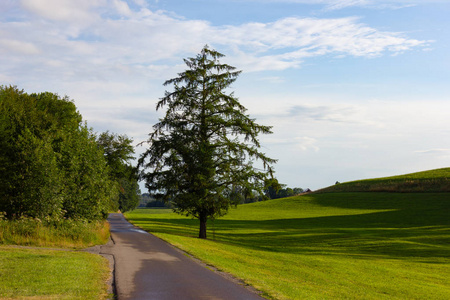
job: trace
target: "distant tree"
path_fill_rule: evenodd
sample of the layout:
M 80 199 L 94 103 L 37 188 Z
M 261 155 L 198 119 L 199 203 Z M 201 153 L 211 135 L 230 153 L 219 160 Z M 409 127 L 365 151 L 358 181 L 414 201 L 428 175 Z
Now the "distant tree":
M 238 203 L 239 195 L 245 198 L 251 197 L 255 194 L 263 195 L 264 183 L 272 174 L 272 164 L 277 162 L 258 151 L 260 145 L 257 135 L 271 133 L 271 127 L 259 125 L 245 113 L 246 109 L 239 102 L 233 93 L 227 94 L 225 90 L 235 81 L 240 73 L 234 67 L 218 62 L 224 55 L 205 46 L 196 57 L 183 60 L 189 68 L 177 77 L 166 81 L 164 85 L 173 85 L 173 92 L 166 91 L 165 96 L 157 104 L 157 110 L 166 106 L 165 117 L 155 125 L 148 141 L 150 146 L 140 158 L 139 164 L 148 189 L 164 199 L 170 199 L 175 212 L 198 218 L 200 222 L 199 238 L 207 238 L 206 229 L 207 221 L 226 214 L 230 206 Z M 262 166 L 261 170 L 252 165 L 255 160 L 261 161 Z
M 147 202 L 146 207 L 150 207 L 151 208 L 156 207 L 160 208 L 163 207 L 170 208 L 170 203 L 166 202 L 162 200 L 158 200 L 154 199 L 154 200 Z
M 295 187 L 297 188 L 293 188 L 294 195 L 297 195 L 303 193 L 303 189 L 301 188 Z
M 107 163 L 109 167 L 111 179 L 117 183 L 117 191 L 118 195 L 117 200 L 117 207 L 123 212 L 132 210 L 138 206 L 140 198 L 140 191 L 138 183 L 138 176 L 137 169 L 131 165 L 131 161 L 134 157 L 134 148 L 132 145 L 133 140 L 124 135 L 119 135 L 107 131 L 100 134 L 97 139 L 97 143 L 104 152 Z
M 294 188 L 287 187 L 285 184 L 280 184 L 277 179 L 274 178 L 266 181 L 266 184 L 265 193 L 268 198 L 273 199 L 288 197 L 293 196 L 299 194 L 303 192 L 303 189 L 298 187 Z
M 294 195 L 293 190 L 290 188 L 282 188 L 284 189 L 280 189 L 277 194 L 277 198 L 282 198 L 289 197 Z
M 277 198 L 277 195 L 279 191 L 284 185 L 280 184 L 276 178 L 273 178 L 266 180 L 265 185 L 265 191 L 264 189 L 265 194 L 269 199 L 273 199 Z
M 146 206 L 148 202 L 152 201 L 155 199 L 148 193 L 142 193 L 140 199 L 139 207 L 143 207 Z

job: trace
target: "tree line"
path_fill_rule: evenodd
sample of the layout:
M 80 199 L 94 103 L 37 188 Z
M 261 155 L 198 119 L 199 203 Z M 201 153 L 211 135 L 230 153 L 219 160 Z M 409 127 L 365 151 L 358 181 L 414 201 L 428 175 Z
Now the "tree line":
M 0 210 L 9 219 L 25 216 L 35 218 L 59 219 L 68 218 L 76 219 L 97 220 L 105 218 L 110 210 L 129 210 L 135 207 L 139 200 L 138 174 L 136 169 L 130 163 L 134 150 L 131 139 L 126 136 L 107 132 L 97 135 L 84 122 L 73 101 L 67 97 L 61 97 L 56 94 L 48 92 L 28 94 L 14 86 L 0 86 Z

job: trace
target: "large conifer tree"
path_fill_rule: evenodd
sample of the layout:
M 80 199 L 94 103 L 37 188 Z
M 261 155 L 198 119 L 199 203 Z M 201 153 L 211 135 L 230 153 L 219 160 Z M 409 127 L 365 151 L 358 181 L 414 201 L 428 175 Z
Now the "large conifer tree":
M 142 171 L 141 175 L 150 191 L 171 202 L 175 212 L 198 218 L 200 222 L 199 238 L 206 238 L 206 221 L 226 214 L 230 205 L 237 204 L 239 199 L 257 194 L 263 195 L 264 183 L 272 174 L 272 164 L 277 162 L 259 151 L 258 134 L 271 134 L 271 127 L 259 125 L 246 114 L 246 108 L 242 106 L 232 92 L 228 94 L 226 90 L 236 80 L 240 72 L 230 65 L 220 63 L 219 59 L 224 55 L 205 46 L 195 58 L 189 58 L 184 60 L 188 68 L 177 77 L 166 81 L 164 85 L 173 86 L 173 91 L 167 91 L 157 104 L 156 109 L 166 108 L 165 116 L 153 126 L 154 130 L 149 136 L 149 149 L 140 157 L 139 166 Z M 262 167 L 257 168 L 252 165 L 258 160 Z

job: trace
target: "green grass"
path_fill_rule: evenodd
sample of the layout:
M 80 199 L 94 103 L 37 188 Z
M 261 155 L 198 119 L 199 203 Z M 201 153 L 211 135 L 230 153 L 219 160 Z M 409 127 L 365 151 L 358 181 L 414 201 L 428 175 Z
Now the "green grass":
M 108 265 L 105 259 L 99 256 L 82 252 L 48 250 L 42 249 L 20 249 L 9 246 L 0 246 L 0 299 L 106 299 L 107 295 L 107 288 L 105 283 L 109 274 Z
M 16 220 L 8 220 L 0 218 L 0 299 L 9 299 L 105 299 L 107 286 L 106 281 L 109 274 L 109 267 L 107 261 L 103 257 L 86 253 L 69 251 L 52 251 L 44 249 L 27 249 L 10 246 L 15 245 L 39 247 L 57 247 L 71 249 L 77 249 L 86 248 L 98 244 L 105 244 L 109 237 L 109 225 L 106 221 L 96 222 L 87 222 L 80 220 L 43 221 L 30 218 L 23 218 Z
M 360 180 L 342 183 L 319 190 L 319 192 L 450 192 L 450 168 L 441 168 L 432 170 L 419 172 L 403 175 L 380 178 Z
M 355 193 L 333 193 L 313 194 L 242 205 L 230 210 L 229 214 L 223 218 L 209 223 L 208 240 L 197 239 L 198 221 L 171 213 L 170 210 L 137 210 L 126 214 L 127 218 L 135 224 L 149 231 L 221 270 L 231 273 L 261 291 L 265 297 L 276 299 L 450 299 L 450 193 Z

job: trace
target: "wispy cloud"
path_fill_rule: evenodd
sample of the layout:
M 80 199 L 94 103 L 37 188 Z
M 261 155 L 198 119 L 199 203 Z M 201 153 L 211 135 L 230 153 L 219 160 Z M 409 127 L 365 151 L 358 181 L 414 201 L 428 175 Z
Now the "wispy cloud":
M 322 121 L 338 123 L 350 123 L 354 124 L 356 123 L 360 124 L 364 122 L 361 118 L 360 114 L 361 112 L 359 108 L 355 106 L 342 105 L 336 106 L 338 105 L 320 105 L 316 106 L 306 105 L 296 105 L 291 107 L 288 113 L 288 116 L 298 118 L 303 120 L 307 119 L 315 121 Z
M 366 6 L 370 4 L 371 4 L 372 1 L 368 0 L 339 0 L 335 1 L 329 1 L 329 3 L 327 5 L 327 9 L 333 10 L 342 9 L 347 7 L 356 6 Z
M 418 5 L 426 3 L 428 4 L 433 3 L 446 3 L 446 0 L 430 0 L 426 1 L 416 0 L 248 0 L 246 1 L 259 2 L 286 3 L 295 3 L 309 5 L 320 5 L 324 6 L 325 10 L 338 10 L 350 7 L 359 7 L 373 9 L 397 9 L 409 7 Z
M 435 155 L 446 156 L 450 156 L 450 149 L 444 148 L 437 148 L 439 149 L 435 149 L 421 150 L 415 151 L 415 153 L 429 155 Z
M 401 33 L 381 31 L 361 23 L 358 18 L 341 18 L 329 19 L 307 18 L 285 18 L 269 23 L 248 23 L 230 26 L 214 26 L 204 20 L 187 20 L 162 11 L 152 11 L 140 5 L 133 10 L 126 2 L 118 0 L 83 0 L 77 1 L 61 0 L 21 0 L 21 5 L 25 10 L 20 21 L 9 22 L 5 14 L 0 19 L 2 63 L 17 76 L 22 76 L 21 71 L 25 65 L 45 64 L 53 73 L 64 70 L 65 74 L 91 77 L 100 76 L 83 70 L 83 65 L 98 66 L 98 70 L 110 70 L 110 73 L 122 73 L 124 68 L 135 74 L 150 73 L 149 69 L 156 68 L 171 60 L 197 52 L 206 42 L 220 50 L 225 49 L 228 56 L 238 67 L 247 71 L 282 70 L 301 66 L 304 60 L 310 57 L 331 55 L 374 57 L 389 53 L 394 54 L 425 45 L 429 42 L 407 37 Z M 40 53 L 39 61 L 29 55 Z M 10 10 L 17 10 L 19 7 L 10 7 Z

